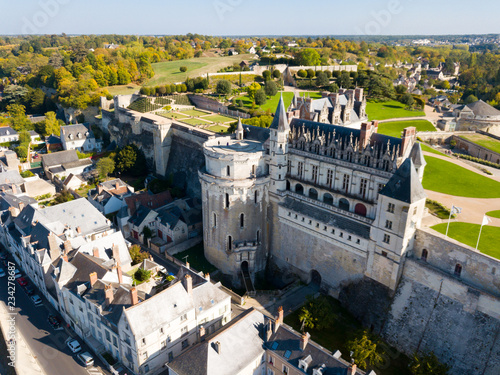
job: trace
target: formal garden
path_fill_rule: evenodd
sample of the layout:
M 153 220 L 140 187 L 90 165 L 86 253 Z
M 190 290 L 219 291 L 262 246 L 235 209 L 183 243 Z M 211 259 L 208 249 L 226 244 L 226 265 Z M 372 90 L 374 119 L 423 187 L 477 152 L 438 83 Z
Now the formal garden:
M 235 118 L 196 109 L 185 109 L 187 110 L 173 111 L 165 111 L 157 112 L 158 115 L 179 121 L 192 126 L 198 126 L 204 129 L 217 133 L 227 133 L 230 129 L 230 123 L 234 122 Z

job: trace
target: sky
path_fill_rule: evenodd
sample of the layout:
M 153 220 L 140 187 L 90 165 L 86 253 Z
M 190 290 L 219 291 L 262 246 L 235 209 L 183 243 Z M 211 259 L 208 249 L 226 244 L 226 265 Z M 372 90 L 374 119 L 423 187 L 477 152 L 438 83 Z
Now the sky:
M 500 33 L 500 23 L 497 19 L 500 9 L 500 0 L 490 0 L 472 2 L 468 0 L 387 0 L 383 1 L 377 0 L 286 0 L 112 0 L 0 0 L 2 19 L 0 23 L 0 35 L 13 34 L 109 34 L 170 35 L 192 33 L 210 35 L 424 35 Z

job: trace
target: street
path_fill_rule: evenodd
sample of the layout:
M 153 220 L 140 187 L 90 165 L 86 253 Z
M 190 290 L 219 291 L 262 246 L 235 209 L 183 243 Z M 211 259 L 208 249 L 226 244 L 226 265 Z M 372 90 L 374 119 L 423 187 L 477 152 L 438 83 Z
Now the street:
M 76 355 L 73 355 L 65 343 L 70 331 L 66 329 L 58 331 L 54 331 L 49 324 L 47 320 L 49 314 L 48 303 L 44 298 L 44 304 L 37 307 L 33 304 L 22 288 L 16 282 L 15 299 L 15 310 L 17 313 L 15 327 L 30 347 L 32 353 L 36 358 L 39 364 L 47 375 L 69 374 L 83 375 L 109 373 L 99 368 L 102 364 L 101 362 L 80 338 L 73 335 L 80 343 L 82 347 L 82 352 L 87 351 L 93 355 L 97 367 L 92 367 L 84 368 L 76 359 Z M 0 280 L 0 298 L 1 302 L 6 308 L 7 304 L 8 290 L 8 278 L 3 276 Z M 2 268 L 7 272 L 2 264 Z M 49 313 L 53 313 L 52 308 Z

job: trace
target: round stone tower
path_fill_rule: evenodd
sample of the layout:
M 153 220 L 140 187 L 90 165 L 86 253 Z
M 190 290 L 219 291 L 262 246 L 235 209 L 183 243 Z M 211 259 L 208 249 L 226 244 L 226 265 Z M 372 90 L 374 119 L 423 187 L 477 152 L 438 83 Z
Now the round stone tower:
M 235 286 L 245 287 L 245 276 L 254 281 L 255 273 L 265 269 L 267 254 L 267 208 L 269 177 L 268 167 L 265 160 L 265 150 L 262 142 L 244 138 L 243 126 L 239 122 L 237 132 L 232 136 L 213 138 L 204 143 L 206 166 L 199 173 L 202 190 L 204 241 L 204 249 L 206 258 L 223 273 L 231 276 Z

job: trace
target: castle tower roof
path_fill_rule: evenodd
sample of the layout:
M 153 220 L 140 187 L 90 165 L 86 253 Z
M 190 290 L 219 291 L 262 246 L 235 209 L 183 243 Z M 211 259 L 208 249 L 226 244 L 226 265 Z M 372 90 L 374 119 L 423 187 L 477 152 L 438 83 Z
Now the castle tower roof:
M 409 155 L 412 160 L 414 165 L 418 168 L 426 165 L 426 162 L 419 142 L 415 142 Z
M 401 165 L 385 186 L 380 192 L 381 195 L 407 203 L 413 203 L 427 197 L 420 181 L 411 158 L 407 158 Z
M 283 100 L 283 96 L 281 95 L 279 103 L 272 123 L 271 124 L 270 128 L 272 129 L 276 129 L 280 131 L 288 131 L 291 129 L 290 128 L 287 117 L 286 112 L 285 106 Z
M 243 140 L 244 136 L 244 131 L 243 127 L 240 116 L 238 119 L 238 122 L 236 130 L 236 139 L 239 140 Z

